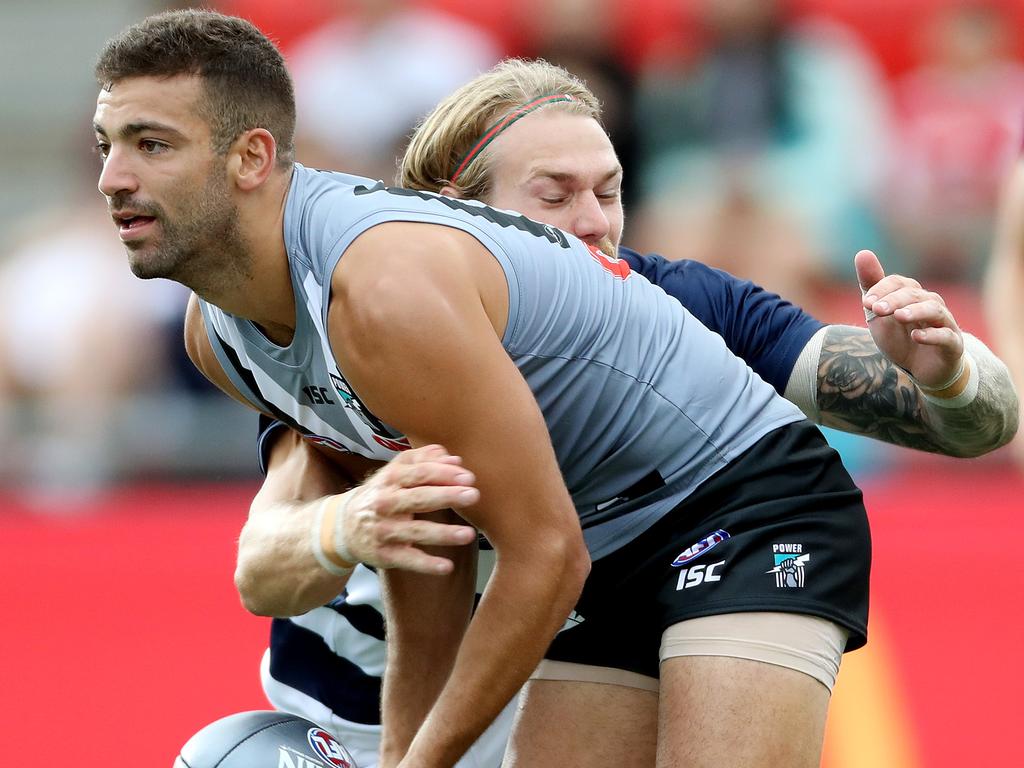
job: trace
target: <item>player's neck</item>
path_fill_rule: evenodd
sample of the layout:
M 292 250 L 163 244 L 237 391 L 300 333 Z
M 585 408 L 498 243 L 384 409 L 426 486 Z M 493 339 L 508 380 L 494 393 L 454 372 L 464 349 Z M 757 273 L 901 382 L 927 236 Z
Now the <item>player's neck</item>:
M 239 230 L 243 241 L 237 245 L 245 250 L 244 260 L 248 267 L 246 273 L 205 290 L 197 290 L 198 294 L 211 303 L 236 316 L 246 318 L 257 324 L 268 338 L 276 344 L 285 345 L 291 341 L 295 326 L 295 301 L 283 232 L 284 212 L 291 176 L 282 174 L 239 208 Z

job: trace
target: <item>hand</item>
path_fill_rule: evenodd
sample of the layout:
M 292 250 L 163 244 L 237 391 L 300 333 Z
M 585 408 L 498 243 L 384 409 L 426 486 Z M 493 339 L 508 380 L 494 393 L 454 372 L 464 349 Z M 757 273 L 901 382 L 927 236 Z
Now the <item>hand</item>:
M 475 540 L 477 531 L 473 527 L 417 519 L 416 515 L 447 509 L 457 509 L 470 506 L 479 500 L 480 493 L 474 486 L 475 476 L 463 467 L 459 457 L 449 455 L 441 446 L 433 445 L 405 451 L 346 494 L 349 498 L 338 507 L 342 537 L 352 560 L 383 568 L 397 568 L 431 574 L 445 574 L 453 571 L 451 560 L 423 552 L 421 546 L 455 546 L 468 544 Z
M 855 267 L 863 295 L 862 304 L 869 318 L 868 327 L 878 348 L 891 362 L 910 372 L 917 382 L 927 387 L 944 386 L 959 370 L 964 348 L 962 333 L 940 294 L 924 290 L 916 280 L 898 275 L 886 276 L 877 256 L 872 251 L 862 250 L 855 255 Z

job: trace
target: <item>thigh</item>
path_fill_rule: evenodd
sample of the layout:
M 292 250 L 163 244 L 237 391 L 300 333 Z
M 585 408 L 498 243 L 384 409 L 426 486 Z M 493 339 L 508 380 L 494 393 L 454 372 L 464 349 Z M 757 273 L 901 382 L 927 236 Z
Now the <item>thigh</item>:
M 820 762 L 829 697 L 828 689 L 809 675 L 781 666 L 747 659 L 713 656 L 682 656 L 668 659 L 662 663 L 656 768 L 818 768 Z
M 576 766 L 613 765 L 617 768 L 652 768 L 655 759 L 658 695 L 656 691 L 628 686 L 572 680 L 532 679 L 524 688 L 503 768 L 572 768 Z
M 818 617 L 791 613 L 767 612 L 746 612 L 694 618 L 671 626 L 663 633 L 660 657 L 663 662 L 669 658 L 687 656 L 715 656 L 747 659 L 785 667 L 812 677 L 831 692 L 835 683 L 848 634 L 846 630 L 833 622 Z

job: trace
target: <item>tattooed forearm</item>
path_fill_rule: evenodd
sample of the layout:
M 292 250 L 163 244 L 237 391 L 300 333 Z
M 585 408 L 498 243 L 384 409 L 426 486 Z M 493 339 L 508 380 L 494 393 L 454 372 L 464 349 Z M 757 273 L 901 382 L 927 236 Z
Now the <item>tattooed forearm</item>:
M 981 378 L 978 395 L 970 405 L 959 409 L 942 408 L 929 403 L 908 375 L 881 354 L 867 329 L 848 326 L 830 326 L 825 335 L 819 360 L 817 378 L 817 407 L 822 424 L 910 448 L 957 456 L 977 456 L 1001 446 L 1011 438 L 1016 429 L 1017 400 L 1005 368 L 983 344 L 965 334 Z
M 817 404 L 822 424 L 858 434 L 866 435 L 895 444 L 933 452 L 941 452 L 941 447 L 929 434 L 922 418 L 921 394 L 908 375 L 885 358 L 877 348 L 868 330 L 847 326 L 831 326 L 826 333 L 819 360 Z

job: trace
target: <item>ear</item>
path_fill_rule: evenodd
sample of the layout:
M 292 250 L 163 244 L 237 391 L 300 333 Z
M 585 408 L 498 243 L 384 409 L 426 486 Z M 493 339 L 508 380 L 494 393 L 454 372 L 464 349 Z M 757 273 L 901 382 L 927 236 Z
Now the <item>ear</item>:
M 238 188 L 244 191 L 250 191 L 262 185 L 274 169 L 276 164 L 276 142 L 272 134 L 265 129 L 257 128 L 246 131 L 236 139 L 229 151 L 228 168 Z
M 439 191 L 440 195 L 456 198 L 462 198 L 463 196 L 460 190 L 450 184 L 444 184 Z

